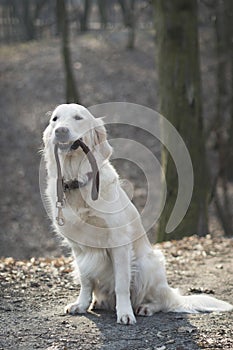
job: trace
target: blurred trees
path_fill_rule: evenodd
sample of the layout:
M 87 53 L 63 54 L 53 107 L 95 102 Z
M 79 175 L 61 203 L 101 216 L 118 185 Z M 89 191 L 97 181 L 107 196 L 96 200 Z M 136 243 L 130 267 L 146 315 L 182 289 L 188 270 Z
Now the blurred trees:
M 4 0 L 0 2 L 2 15 L 2 19 L 1 23 L 2 29 L 2 36 L 6 38 L 6 40 L 14 39 L 19 39 L 27 41 L 29 40 L 33 40 L 37 38 L 36 32 L 36 25 L 39 18 L 41 12 L 46 3 L 46 0 L 33 0 L 35 1 L 27 0 L 23 0 L 19 1 L 15 0 Z
M 116 27 L 119 29 L 127 28 L 128 33 L 127 48 L 134 48 L 135 29 L 140 27 L 140 18 L 142 26 L 153 27 L 152 15 L 150 8 L 150 0 L 66 0 L 65 3 L 70 26 L 73 32 L 75 28 L 82 32 L 95 29 L 107 29 Z M 12 41 L 34 40 L 42 37 L 57 36 L 56 17 L 56 0 L 0 0 L 0 40 L 8 42 Z
M 201 100 L 201 91 L 199 57 L 198 40 L 197 9 L 197 0 L 155 0 L 155 8 L 157 39 L 159 86 L 159 96 L 160 112 L 173 124 L 180 134 L 187 146 L 192 160 L 194 173 L 194 189 L 192 199 L 188 210 L 185 217 L 177 228 L 173 232 L 166 234 L 165 229 L 172 210 L 176 201 L 178 188 L 176 168 L 174 162 L 165 146 L 162 148 L 162 165 L 166 180 L 167 188 L 167 195 L 165 207 L 159 221 L 158 240 L 162 241 L 166 239 L 175 239 L 194 234 L 205 235 L 208 231 L 208 221 L 207 217 L 208 205 L 208 194 L 209 190 L 204 135 Z

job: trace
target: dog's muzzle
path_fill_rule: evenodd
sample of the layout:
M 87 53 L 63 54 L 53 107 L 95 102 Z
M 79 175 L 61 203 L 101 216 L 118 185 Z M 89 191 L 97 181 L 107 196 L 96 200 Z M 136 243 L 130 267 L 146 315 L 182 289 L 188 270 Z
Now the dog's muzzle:
M 59 127 L 55 129 L 55 131 L 54 144 L 58 144 L 57 145 L 61 151 L 69 151 L 71 146 L 73 143 L 74 142 L 70 140 L 71 137 L 69 129 L 66 127 Z
M 82 141 L 82 137 L 81 137 L 77 140 L 76 141 L 72 140 L 70 132 L 68 128 L 66 127 L 59 127 L 55 129 L 55 133 L 54 144 L 57 144 L 58 148 L 62 151 L 64 151 L 68 152 L 76 150 L 80 145 L 78 140 Z

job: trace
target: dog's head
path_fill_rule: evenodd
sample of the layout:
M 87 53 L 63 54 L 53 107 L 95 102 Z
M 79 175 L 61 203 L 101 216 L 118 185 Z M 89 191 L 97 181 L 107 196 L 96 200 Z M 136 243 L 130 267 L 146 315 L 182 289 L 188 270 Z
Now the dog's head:
M 74 155 L 77 151 L 72 149 L 72 146 L 76 140 L 81 139 L 93 152 L 98 145 L 98 150 L 101 154 L 103 159 L 108 159 L 112 153 L 112 149 L 106 139 L 106 130 L 103 122 L 101 118 L 96 118 L 83 106 L 76 104 L 61 104 L 53 112 L 51 116 L 49 125 L 45 130 L 43 136 L 43 141 L 46 148 L 54 148 L 54 145 L 57 144 L 60 152 L 70 156 Z

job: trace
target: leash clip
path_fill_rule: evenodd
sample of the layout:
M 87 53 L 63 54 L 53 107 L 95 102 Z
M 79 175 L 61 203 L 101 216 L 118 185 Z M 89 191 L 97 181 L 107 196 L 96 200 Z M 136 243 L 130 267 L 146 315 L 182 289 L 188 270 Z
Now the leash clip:
M 63 226 L 65 223 L 65 221 L 62 210 L 64 207 L 64 202 L 57 201 L 56 204 L 57 209 L 58 207 L 58 217 L 57 215 L 56 220 L 59 226 Z

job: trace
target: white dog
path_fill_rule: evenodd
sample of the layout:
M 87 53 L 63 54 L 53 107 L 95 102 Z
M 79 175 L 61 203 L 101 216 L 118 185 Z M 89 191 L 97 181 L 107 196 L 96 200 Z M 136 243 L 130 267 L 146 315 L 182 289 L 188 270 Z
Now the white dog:
M 66 312 L 72 314 L 85 313 L 90 307 L 116 309 L 118 323 L 127 324 L 132 324 L 136 322 L 135 315 L 149 316 L 159 311 L 185 312 L 192 313 L 202 311 L 225 311 L 232 310 L 233 306 L 227 303 L 205 295 L 181 296 L 177 290 L 170 287 L 167 282 L 163 254 L 158 250 L 152 248 L 143 229 L 139 214 L 122 188 L 117 174 L 109 161 L 112 150 L 106 139 L 106 133 L 102 119 L 94 118 L 90 112 L 81 105 L 73 104 L 64 104 L 57 107 L 52 114 L 50 122 L 44 133 L 44 155 L 48 174 L 47 191 L 51 213 L 56 231 L 66 238 L 71 247 L 76 264 L 75 270 L 79 276 L 81 287 L 80 293 L 76 301 L 66 307 Z M 76 140 L 81 140 L 84 145 L 88 146 L 95 158 L 99 169 L 100 189 L 96 183 L 96 176 L 91 169 L 90 163 L 81 147 L 74 147 Z M 64 207 L 62 208 L 63 201 L 56 206 L 58 192 L 57 171 L 58 167 L 56 163 L 54 151 L 55 146 L 58 150 L 58 157 L 60 162 L 64 193 Z M 95 186 L 95 198 L 91 195 Z

